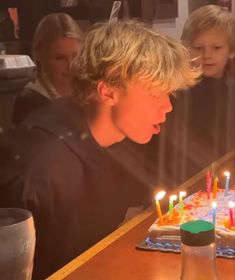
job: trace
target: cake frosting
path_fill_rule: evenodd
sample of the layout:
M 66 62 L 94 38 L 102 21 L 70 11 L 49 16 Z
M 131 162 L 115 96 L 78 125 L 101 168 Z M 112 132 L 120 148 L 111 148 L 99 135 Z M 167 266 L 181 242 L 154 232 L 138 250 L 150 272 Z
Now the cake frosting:
M 178 249 L 180 242 L 180 224 L 194 220 L 203 220 L 212 222 L 213 218 L 212 210 L 213 211 L 211 204 L 213 200 L 208 198 L 206 192 L 200 191 L 186 197 L 183 201 L 183 214 L 181 214 L 179 203 L 173 208 L 173 214 L 169 218 L 169 212 L 162 216 L 162 222 L 158 219 L 150 226 L 148 239 L 151 243 L 159 246 L 159 248 L 168 246 L 172 246 Z M 215 231 L 216 233 L 216 241 L 218 252 L 222 252 L 225 249 L 228 254 L 235 256 L 235 220 L 231 226 L 228 203 L 230 201 L 235 201 L 235 191 L 233 190 L 229 191 L 228 195 L 225 196 L 224 190 L 219 189 L 215 200 L 217 202 L 216 213 Z

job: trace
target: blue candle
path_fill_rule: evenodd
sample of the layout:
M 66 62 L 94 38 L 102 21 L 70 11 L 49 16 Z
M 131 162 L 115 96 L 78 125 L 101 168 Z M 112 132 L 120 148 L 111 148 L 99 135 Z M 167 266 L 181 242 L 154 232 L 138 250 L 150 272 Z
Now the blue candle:
M 225 177 L 226 175 L 225 187 L 225 191 L 224 195 L 227 196 L 229 192 L 229 188 L 230 178 L 230 172 L 226 171 L 227 172 L 224 172 Z
M 216 212 L 217 202 L 215 201 L 213 201 L 211 205 L 212 205 L 212 221 L 215 226 L 216 223 Z

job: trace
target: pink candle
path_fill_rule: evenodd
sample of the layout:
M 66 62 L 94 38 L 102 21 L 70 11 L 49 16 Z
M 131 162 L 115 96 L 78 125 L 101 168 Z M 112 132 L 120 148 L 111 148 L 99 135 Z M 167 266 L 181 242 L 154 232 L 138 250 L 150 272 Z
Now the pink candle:
M 229 212 L 230 224 L 232 226 L 234 226 L 234 222 L 233 211 L 235 204 L 235 202 L 231 201 L 229 201 L 228 204 L 229 208 Z
M 210 199 L 211 189 L 211 174 L 209 170 L 206 175 L 206 187 L 208 201 Z

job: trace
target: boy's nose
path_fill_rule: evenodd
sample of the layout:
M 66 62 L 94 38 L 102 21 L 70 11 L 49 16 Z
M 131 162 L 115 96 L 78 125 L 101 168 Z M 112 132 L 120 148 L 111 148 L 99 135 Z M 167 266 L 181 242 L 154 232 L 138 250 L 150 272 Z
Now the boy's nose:
M 171 112 L 173 108 L 172 109 L 172 104 L 170 99 L 169 96 L 166 104 L 166 113 L 167 113 Z

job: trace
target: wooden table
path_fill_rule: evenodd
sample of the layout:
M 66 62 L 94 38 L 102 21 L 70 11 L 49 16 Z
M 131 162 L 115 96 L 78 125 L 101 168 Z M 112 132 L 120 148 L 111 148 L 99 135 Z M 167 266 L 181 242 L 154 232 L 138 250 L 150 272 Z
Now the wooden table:
M 147 251 L 136 249 L 135 245 L 142 240 L 147 234 L 147 230 L 156 218 L 155 210 L 150 208 L 136 216 L 131 220 L 125 224 L 74 260 L 46 280 L 59 280 L 59 279 L 74 280 L 160 280 L 180 279 L 181 263 L 181 255 L 176 253 L 153 251 Z M 216 258 L 216 263 L 220 280 L 235 280 L 235 259 Z M 192 185 L 204 176 L 206 168 L 183 185 L 183 187 Z M 221 162 L 217 162 L 218 165 L 224 164 L 226 157 Z

